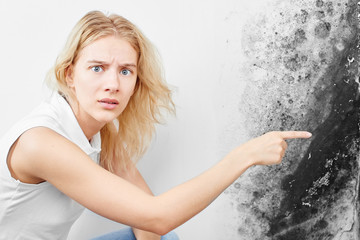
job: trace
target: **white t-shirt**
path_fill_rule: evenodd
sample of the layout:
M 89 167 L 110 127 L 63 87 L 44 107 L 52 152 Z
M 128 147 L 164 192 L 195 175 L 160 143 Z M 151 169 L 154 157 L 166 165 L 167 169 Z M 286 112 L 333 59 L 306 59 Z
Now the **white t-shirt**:
M 61 192 L 48 182 L 44 182 L 37 184 L 27 184 L 13 178 L 10 173 L 6 162 L 9 151 L 14 142 L 26 131 L 34 127 L 43 126 L 51 129 L 65 137 L 77 145 L 91 158 L 98 163 L 101 144 L 100 133 L 96 133 L 90 143 L 81 129 L 73 113 L 71 108 L 64 98 L 58 94 L 54 94 L 49 101 L 45 101 L 30 114 L 14 126 L 4 135 L 0 141 L 0 240 L 6 240 L 29 239 L 44 239 L 49 240 L 62 239 L 66 239 L 72 225 L 85 208 Z

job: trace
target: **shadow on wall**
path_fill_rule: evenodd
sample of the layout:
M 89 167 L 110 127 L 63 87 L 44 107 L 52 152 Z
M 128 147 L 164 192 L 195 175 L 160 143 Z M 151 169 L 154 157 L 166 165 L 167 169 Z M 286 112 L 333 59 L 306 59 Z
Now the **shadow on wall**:
M 281 166 L 261 167 L 254 167 L 228 190 L 239 212 L 238 223 L 238 231 L 239 239 L 282 239 L 286 240 L 307 239 L 359 239 L 359 153 L 360 133 L 359 129 L 360 85 L 360 0 L 291 0 L 289 1 L 278 1 L 267 7 L 265 12 L 259 13 L 247 23 L 243 31 L 243 49 L 249 64 L 243 67 L 242 74 L 248 76 L 247 88 L 239 104 L 247 119 L 247 128 L 254 137 L 271 130 L 307 130 L 313 133 L 311 141 L 296 140 L 289 142 L 288 152 Z

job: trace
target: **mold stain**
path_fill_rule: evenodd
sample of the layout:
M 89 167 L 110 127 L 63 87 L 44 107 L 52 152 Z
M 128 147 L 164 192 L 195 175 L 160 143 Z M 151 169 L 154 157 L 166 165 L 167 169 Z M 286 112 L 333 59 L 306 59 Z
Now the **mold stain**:
M 256 167 L 249 170 L 229 191 L 239 212 L 238 225 L 238 239 L 292 239 L 359 239 L 359 189 L 360 101 L 360 1 L 356 0 L 343 1 L 339 0 L 292 0 L 275 2 L 264 12 L 251 19 L 243 32 L 243 49 L 248 61 L 241 71 L 248 77 L 247 88 L 239 104 L 239 110 L 247 116 L 247 128 L 254 137 L 271 130 L 307 130 L 313 133 L 312 141 L 294 140 L 290 142 L 286 157 L 280 166 Z

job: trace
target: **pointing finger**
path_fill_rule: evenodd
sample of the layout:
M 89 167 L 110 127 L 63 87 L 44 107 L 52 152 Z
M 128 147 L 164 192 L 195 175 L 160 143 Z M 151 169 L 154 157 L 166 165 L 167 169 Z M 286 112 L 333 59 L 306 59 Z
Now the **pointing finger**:
M 313 135 L 309 132 L 305 131 L 281 131 L 283 132 L 279 132 L 280 136 L 284 139 L 288 139 L 305 138 L 309 138 Z

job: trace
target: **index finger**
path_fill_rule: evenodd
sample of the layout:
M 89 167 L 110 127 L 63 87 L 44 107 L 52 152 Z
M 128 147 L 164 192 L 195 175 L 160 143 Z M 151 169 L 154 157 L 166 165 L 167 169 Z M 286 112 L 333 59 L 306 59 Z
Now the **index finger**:
M 305 138 L 309 138 L 313 135 L 309 132 L 305 131 L 281 131 L 283 132 L 279 132 L 280 136 L 284 139 L 288 139 Z

